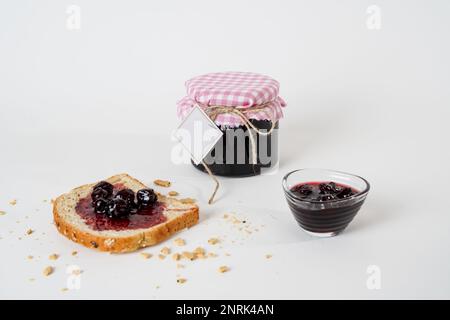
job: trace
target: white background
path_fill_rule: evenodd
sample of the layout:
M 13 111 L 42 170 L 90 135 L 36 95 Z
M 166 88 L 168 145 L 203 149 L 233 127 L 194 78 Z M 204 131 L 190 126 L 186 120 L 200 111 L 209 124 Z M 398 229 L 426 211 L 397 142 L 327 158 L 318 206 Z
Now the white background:
M 0 218 L 0 298 L 418 298 L 450 298 L 449 166 L 450 70 L 449 55 L 450 5 L 449 1 L 158 1 L 16 1 L 0 3 L 0 210 L 8 212 Z M 171 164 L 171 131 L 178 125 L 174 103 L 184 95 L 184 80 L 203 73 L 228 70 L 251 71 L 271 75 L 281 82 L 281 95 L 288 103 L 281 125 L 281 166 L 275 175 L 241 179 L 223 179 L 218 201 L 213 207 L 205 204 L 213 185 L 208 177 L 189 166 Z M 92 182 L 125 171 L 150 184 L 155 177 L 173 180 L 175 189 L 200 201 L 201 224 L 181 235 L 192 249 L 199 244 L 219 254 L 219 258 L 186 263 L 186 269 L 176 270 L 174 261 L 143 260 L 139 254 L 110 255 L 85 249 L 59 235 L 52 224 L 51 205 L 45 201 L 84 183 Z M 344 233 L 332 239 L 310 239 L 296 226 L 283 197 L 280 180 L 287 171 L 305 167 L 324 167 L 363 175 L 373 186 L 363 209 Z M 228 211 L 246 219 L 253 226 L 266 225 L 248 236 L 220 218 Z M 66 266 L 75 264 L 83 270 L 80 290 L 60 291 L 66 284 Z M 71 3 L 81 7 L 81 30 L 68 30 L 66 9 Z M 368 265 L 377 265 L 381 270 L 381 290 L 369 290 L 366 285 Z M 367 28 L 367 8 L 375 3 L 381 11 L 381 30 Z M 221 248 L 205 244 L 210 236 L 221 236 Z M 46 265 L 56 266 L 55 273 L 46 279 L 41 273 Z M 189 280 L 183 286 L 175 283 L 177 273 Z M 219 265 L 229 265 L 230 273 L 218 274 Z M 56 262 L 46 259 L 51 252 L 62 255 Z M 36 230 L 31 236 L 24 235 L 28 227 Z M 161 245 L 144 251 L 156 254 Z M 263 257 L 270 252 L 274 256 L 269 261 Z M 9 204 L 11 199 L 18 199 L 16 207 Z M 79 250 L 77 258 L 70 255 L 72 250 Z

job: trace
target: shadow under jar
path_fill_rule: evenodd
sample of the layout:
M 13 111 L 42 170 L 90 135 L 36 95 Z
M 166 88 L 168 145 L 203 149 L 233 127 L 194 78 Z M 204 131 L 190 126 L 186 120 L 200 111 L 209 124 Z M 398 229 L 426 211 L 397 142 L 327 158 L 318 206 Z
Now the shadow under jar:
M 278 96 L 279 90 L 279 83 L 270 77 L 260 74 L 245 72 L 224 72 L 220 73 L 212 73 L 194 77 L 186 82 L 186 89 L 187 95 L 177 103 L 178 115 L 181 120 L 188 116 L 193 107 L 199 106 L 208 115 L 208 111 L 222 109 L 220 113 L 210 117 L 223 134 L 212 150 L 202 160 L 214 175 L 233 177 L 245 177 L 259 175 L 265 169 L 274 168 L 278 163 L 278 139 L 279 121 L 283 115 L 282 108 L 287 105 L 282 98 Z M 202 162 L 198 164 L 191 160 L 193 166 L 202 171 L 207 172 Z M 246 125 L 243 116 L 257 129 L 257 131 Z M 256 159 L 253 159 L 253 152 L 256 152 Z M 254 143 L 251 142 L 250 133 L 253 138 Z

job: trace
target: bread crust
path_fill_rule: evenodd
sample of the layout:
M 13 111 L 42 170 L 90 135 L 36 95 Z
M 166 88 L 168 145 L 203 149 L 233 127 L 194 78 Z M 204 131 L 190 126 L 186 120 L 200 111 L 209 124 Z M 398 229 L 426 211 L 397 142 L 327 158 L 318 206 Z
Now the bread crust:
M 89 248 L 114 253 L 120 253 L 131 252 L 146 247 L 157 244 L 165 240 L 177 232 L 185 228 L 189 228 L 198 223 L 199 219 L 199 211 L 198 206 L 194 205 L 189 209 L 183 209 L 183 214 L 158 225 L 152 227 L 144 231 L 127 236 L 104 236 L 81 230 L 76 226 L 65 220 L 58 210 L 60 203 L 65 195 L 61 195 L 54 201 L 53 208 L 53 216 L 56 227 L 60 233 L 71 240 Z M 125 174 L 111 177 L 106 181 L 112 181 L 119 177 L 126 177 L 135 181 L 144 186 L 141 182 Z M 91 188 L 94 184 L 88 184 L 75 189 L 70 192 L 74 192 L 82 188 Z

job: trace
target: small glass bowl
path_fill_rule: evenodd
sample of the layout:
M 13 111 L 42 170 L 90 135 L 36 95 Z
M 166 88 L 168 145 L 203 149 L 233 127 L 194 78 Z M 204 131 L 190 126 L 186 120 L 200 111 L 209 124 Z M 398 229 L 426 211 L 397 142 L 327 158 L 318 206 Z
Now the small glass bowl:
M 334 236 L 343 231 L 353 219 L 361 207 L 365 200 L 370 188 L 368 181 L 359 176 L 332 170 L 322 169 L 299 169 L 288 173 L 283 178 L 282 183 L 285 195 L 289 206 L 296 220 L 302 229 L 312 236 L 329 237 Z M 295 193 L 291 191 L 291 188 L 299 184 L 311 182 L 332 182 L 345 185 L 359 192 L 345 199 L 336 199 L 324 202 L 308 199 L 302 199 Z

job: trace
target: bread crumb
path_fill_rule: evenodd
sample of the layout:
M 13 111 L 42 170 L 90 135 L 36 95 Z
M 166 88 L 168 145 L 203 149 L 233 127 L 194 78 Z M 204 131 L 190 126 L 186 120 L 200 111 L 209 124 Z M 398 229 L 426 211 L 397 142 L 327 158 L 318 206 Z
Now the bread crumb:
M 205 249 L 204 249 L 201 247 L 197 247 L 194 251 L 193 253 L 195 254 L 196 258 L 203 259 L 207 258 Z
M 167 194 L 170 196 L 177 196 L 180 194 L 176 191 L 171 191 Z
M 1 211 L 0 209 L 0 216 L 2 216 L 6 215 L 6 212 L 5 211 Z
M 163 260 L 167 257 L 165 255 L 161 254 L 159 254 L 158 257 L 160 260 Z
M 12 200 L 8 203 L 13 206 L 15 206 L 17 204 L 17 200 L 15 199 Z
M 59 257 L 59 255 L 57 254 L 52 254 L 49 256 L 49 260 L 57 260 Z
M 160 252 L 160 253 L 164 255 L 168 255 L 172 252 L 171 251 L 169 247 L 163 247 Z
M 195 253 L 193 254 L 205 254 L 205 249 L 201 247 L 197 247 L 193 252 Z
M 210 257 L 217 257 L 217 254 L 213 253 L 214 252 L 209 252 L 208 255 Z
M 177 283 L 182 284 L 186 282 L 187 280 L 184 278 L 178 278 L 177 281 Z
M 72 251 L 71 255 L 74 256 L 75 256 L 79 253 L 76 251 Z
M 180 202 L 184 204 L 192 204 L 196 202 L 196 200 L 192 198 L 183 198 L 185 199 L 180 199 Z
M 172 255 L 172 259 L 176 261 L 180 260 L 181 256 L 179 253 L 175 253 Z
M 142 258 L 147 259 L 151 258 L 152 256 L 152 254 L 143 252 L 143 253 L 140 254 Z
M 242 222 L 240 220 L 235 217 L 232 218 L 232 223 L 235 224 L 239 224 Z
M 175 245 L 180 246 L 184 246 L 186 244 L 185 240 L 181 239 L 182 238 L 178 238 L 174 240 Z
M 229 253 L 225 253 L 225 256 L 231 256 L 231 254 Z
M 267 254 L 266 253 L 265 258 L 268 259 L 272 258 L 272 255 L 271 254 Z
M 164 180 L 158 179 L 156 180 L 154 180 L 154 184 L 162 187 L 170 187 L 171 183 L 172 182 Z
M 32 260 L 34 257 L 32 255 L 28 255 L 27 258 L 28 260 Z
M 81 269 L 76 269 L 72 271 L 72 274 L 75 275 L 79 275 L 83 272 L 82 271 Z
M 228 214 L 224 214 L 223 217 L 225 219 L 227 219 L 229 217 Z
M 31 235 L 34 231 L 35 230 L 30 229 L 29 228 L 26 232 L 27 235 Z
M 224 273 L 229 271 L 229 268 L 226 266 L 220 266 L 218 270 L 220 273 Z
M 196 256 L 198 259 L 205 259 L 208 257 L 203 253 L 197 253 Z
M 179 269 L 185 268 L 183 267 L 185 266 L 179 263 L 177 263 L 176 268 Z
M 43 275 L 46 276 L 48 276 L 52 274 L 54 270 L 54 268 L 50 266 L 47 266 L 43 271 Z
M 221 241 L 217 238 L 210 238 L 208 241 L 209 244 L 214 245 L 220 242 Z
M 183 257 L 185 257 L 187 259 L 191 260 L 195 260 L 195 254 L 191 252 L 186 251 L 182 253 Z

